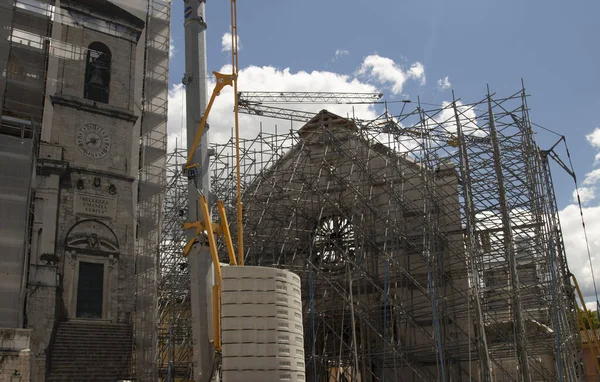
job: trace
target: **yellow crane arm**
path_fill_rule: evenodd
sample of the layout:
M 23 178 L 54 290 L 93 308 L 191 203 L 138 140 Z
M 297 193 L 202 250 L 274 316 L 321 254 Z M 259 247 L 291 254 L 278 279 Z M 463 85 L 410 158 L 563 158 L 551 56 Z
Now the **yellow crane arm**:
M 243 229 L 243 205 L 241 199 L 241 173 L 240 162 L 239 127 L 238 92 L 239 53 L 238 44 L 237 9 L 237 0 L 230 0 L 230 11 L 232 38 L 232 74 L 234 93 L 234 116 L 235 138 L 236 168 L 236 198 L 238 241 L 238 255 L 237 264 L 244 266 L 244 252 Z
M 204 129 L 211 109 L 216 98 L 220 93 L 225 86 L 233 86 L 233 76 L 220 73 L 213 71 L 213 74 L 216 78 L 216 83 L 214 88 L 210 99 L 195 136 L 194 142 L 192 146 L 188 152 L 188 156 L 185 167 L 186 169 L 197 166 L 197 164 L 191 164 L 192 159 L 198 145 Z

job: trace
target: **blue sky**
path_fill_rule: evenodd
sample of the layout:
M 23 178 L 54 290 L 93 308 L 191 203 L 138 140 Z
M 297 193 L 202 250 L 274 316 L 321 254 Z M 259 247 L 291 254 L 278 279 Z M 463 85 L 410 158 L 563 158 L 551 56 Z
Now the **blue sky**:
M 600 1 L 547 1 L 423 0 L 416 1 L 382 0 L 359 1 L 355 0 L 239 0 L 238 5 L 238 24 L 241 48 L 240 68 L 256 67 L 240 78 L 240 89 L 252 90 L 266 82 L 276 90 L 309 89 L 325 82 L 336 89 L 318 88 L 322 90 L 367 91 L 369 86 L 383 92 L 388 100 L 419 97 L 426 102 L 440 104 L 451 99 L 451 88 L 466 102 L 482 99 L 488 83 L 493 92 L 508 96 L 519 90 L 522 77 L 528 90 L 532 121 L 566 136 L 580 183 L 594 170 L 594 159 L 600 150 L 600 130 L 591 135 L 600 124 L 598 113 L 600 109 L 600 50 L 598 46 Z M 572 203 L 573 182 L 563 171 L 555 167 L 554 178 L 571 263 L 576 275 L 585 264 L 577 211 Z M 181 79 L 184 69 L 183 0 L 172 0 L 172 39 L 175 50 L 171 62 L 170 132 L 174 133 L 173 126 L 181 126 Z M 229 31 L 229 1 L 207 0 L 206 16 L 209 71 L 220 70 L 230 62 L 230 52 L 223 51 L 222 36 Z M 600 241 L 595 238 L 600 230 L 600 197 L 596 199 L 595 184 L 600 178 L 599 171 L 587 177 L 585 213 L 594 256 L 600 259 Z M 405 75 L 405 81 L 398 83 L 398 78 L 388 81 L 375 74 L 376 66 L 391 64 Z M 537 143 L 543 148 L 550 147 L 559 137 L 540 132 Z M 367 69 L 371 76 L 357 75 L 369 56 L 378 58 Z M 422 65 L 425 73 L 411 77 L 410 69 L 416 62 Z M 442 90 L 437 82 L 447 77 L 452 87 Z M 581 270 L 581 278 L 590 279 L 585 270 Z M 224 113 L 231 108 L 216 108 Z M 359 84 L 351 83 L 356 76 Z

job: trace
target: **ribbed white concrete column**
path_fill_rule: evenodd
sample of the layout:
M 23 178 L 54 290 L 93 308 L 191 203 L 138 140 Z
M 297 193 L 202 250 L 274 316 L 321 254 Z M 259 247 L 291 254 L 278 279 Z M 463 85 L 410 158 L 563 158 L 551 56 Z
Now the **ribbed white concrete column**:
M 240 266 L 222 267 L 221 323 L 222 335 L 222 373 L 224 381 L 262 382 L 267 381 L 305 381 L 304 349 L 300 279 L 296 274 L 285 270 L 264 267 Z

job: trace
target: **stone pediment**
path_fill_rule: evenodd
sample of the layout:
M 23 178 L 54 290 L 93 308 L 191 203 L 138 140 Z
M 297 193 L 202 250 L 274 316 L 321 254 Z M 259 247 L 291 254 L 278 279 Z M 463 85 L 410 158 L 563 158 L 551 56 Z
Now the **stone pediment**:
M 327 131 L 338 138 L 351 137 L 357 137 L 356 133 L 358 129 L 355 123 L 351 119 L 342 117 L 326 110 L 322 110 L 303 126 L 298 132 L 299 136 L 306 141 L 320 140 L 323 132 Z
M 109 255 L 115 255 L 119 253 L 119 245 L 118 240 L 111 228 L 104 223 L 97 220 L 91 219 L 80 221 L 71 227 L 65 238 L 65 246 L 67 250 L 75 250 L 79 252 L 102 253 Z

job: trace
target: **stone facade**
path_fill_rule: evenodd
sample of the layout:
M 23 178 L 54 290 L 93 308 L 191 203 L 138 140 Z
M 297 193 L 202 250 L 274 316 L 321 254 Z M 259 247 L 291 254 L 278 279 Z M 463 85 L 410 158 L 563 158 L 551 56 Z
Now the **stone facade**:
M 457 172 L 452 164 L 441 163 L 435 168 L 393 152 L 386 146 L 369 142 L 361 137 L 354 122 L 323 110 L 299 130 L 299 142 L 280 159 L 262 173 L 246 192 L 253 196 L 244 203 L 248 254 L 246 260 L 249 265 L 279 266 L 297 271 L 303 281 L 305 349 L 312 349 L 324 359 L 330 357 L 330 364 L 318 365 L 307 360 L 307 375 L 335 373 L 334 364 L 342 352 L 349 351 L 351 343 L 357 342 L 363 365 L 359 372 L 361 381 L 377 381 L 382 374 L 390 380 L 418 380 L 418 372 L 433 380 L 440 378 L 434 336 L 439 335 L 444 345 L 454 350 L 448 357 L 446 373 L 451 380 L 466 380 L 469 363 L 463 343 L 474 321 L 466 315 L 468 282 L 461 227 Z M 393 367 L 391 362 L 382 368 L 381 352 L 391 342 L 421 366 L 418 371 L 404 366 Z M 435 286 L 439 301 L 453 302 L 437 304 L 435 313 L 427 290 L 430 275 L 444 281 Z M 353 300 L 363 316 L 352 329 L 348 295 L 350 288 L 354 291 Z M 426 231 L 447 233 L 442 240 L 432 235 L 427 249 L 423 244 Z M 441 333 L 436 334 L 436 316 L 443 317 Z M 426 253 L 434 253 L 436 260 L 431 266 L 426 260 Z M 431 211 L 430 226 L 423 217 L 424 210 Z M 396 355 L 389 350 L 388 360 Z M 427 189 L 436 189 L 435 195 Z M 305 339 L 314 337 L 314 343 Z
M 61 322 L 85 319 L 110 323 L 131 325 L 135 307 L 135 280 L 134 261 L 136 226 L 137 173 L 139 149 L 140 111 L 136 109 L 134 100 L 140 86 L 139 77 L 135 72 L 136 62 L 143 59 L 138 48 L 138 42 L 144 26 L 143 21 L 125 11 L 116 14 L 92 1 L 68 2 L 62 5 L 66 10 L 61 23 L 54 23 L 53 37 L 60 40 L 62 48 L 69 47 L 69 52 L 53 52 L 48 64 L 49 77 L 41 136 L 31 254 L 26 309 L 26 324 L 31 329 L 32 381 L 44 381 L 56 366 L 49 363 L 53 345 L 59 340 Z M 86 81 L 90 81 L 90 46 L 102 43 L 110 52 L 108 103 L 86 98 L 84 92 Z M 84 27 L 66 18 L 65 13 L 75 20 L 85 20 Z
M 26 329 L 0 329 L 0 382 L 30 381 L 30 350 L 29 348 L 31 331 Z

